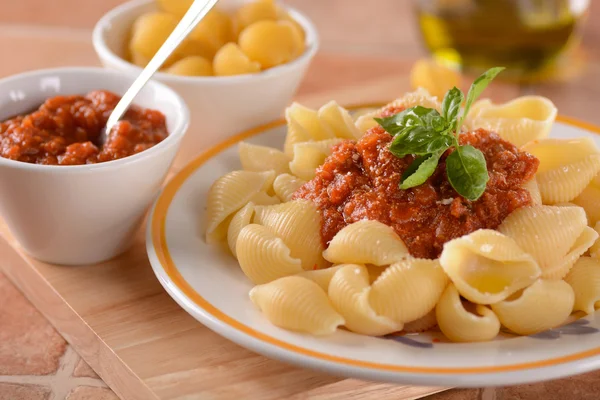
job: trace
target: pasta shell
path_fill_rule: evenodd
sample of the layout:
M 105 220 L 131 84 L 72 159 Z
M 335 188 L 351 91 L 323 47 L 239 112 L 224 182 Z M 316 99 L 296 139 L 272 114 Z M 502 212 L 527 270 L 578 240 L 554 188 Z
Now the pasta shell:
M 576 240 L 581 234 L 587 224 L 585 213 L 580 207 L 534 206 L 517 209 L 508 216 L 497 229 L 505 235 L 510 237 L 527 253 L 535 258 L 543 272 L 553 268 L 557 261 L 562 260 L 572 247 Z
M 273 205 L 281 203 L 280 199 L 276 196 L 271 196 L 265 192 L 261 191 L 252 196 L 250 200 L 252 202 L 256 205 Z
M 293 158 L 289 165 L 291 173 L 306 181 L 313 179 L 316 174 L 316 170 L 320 165 L 324 163 L 325 159 L 331 154 L 331 150 L 333 146 L 344 140 L 338 138 L 334 139 L 320 141 L 299 143 L 294 145 Z
M 250 201 L 257 193 L 267 190 L 271 185 L 275 177 L 274 171 L 257 172 L 245 171 L 233 171 L 221 177 L 214 182 L 208 192 L 205 230 L 207 242 L 213 242 L 224 238 L 227 232 L 227 228 L 218 230 L 217 229 L 226 219 Z M 214 235 L 220 232 L 224 235 Z
M 283 202 L 287 202 L 292 200 L 292 197 L 295 192 L 307 182 L 290 174 L 281 174 L 275 178 L 273 184 L 273 188 L 275 193 L 279 199 Z
M 250 202 L 240 209 L 233 217 L 229 225 L 227 235 L 227 240 L 229 248 L 233 255 L 237 258 L 236 251 L 236 246 L 240 231 L 247 225 L 251 224 L 252 218 L 254 214 L 254 203 Z
M 272 206 L 259 206 L 255 207 L 255 223 L 266 226 L 281 239 L 290 249 L 292 257 L 300 259 L 304 270 L 310 270 L 324 268 L 330 266 L 322 257 L 323 247 L 320 234 L 320 216 L 315 205 L 309 201 L 301 200 L 295 200 L 293 201 Z
M 312 141 L 311 137 L 305 129 L 295 120 L 287 120 L 287 132 L 285 141 L 284 146 L 284 154 L 291 158 L 294 154 L 294 145 L 305 142 Z
M 308 279 L 297 276 L 288 276 L 253 288 L 249 294 L 252 301 L 265 315 L 271 323 L 279 327 L 290 330 L 309 333 L 315 335 L 326 335 L 334 333 L 338 327 L 345 323 L 344 318 L 336 312 L 325 292 L 315 283 Z
M 369 294 L 371 290 L 367 269 L 361 265 L 347 264 L 341 266 L 334 275 L 330 283 L 328 293 L 331 301 L 334 307 L 344 318 L 346 327 L 350 330 L 357 333 L 373 336 L 379 336 L 402 330 L 403 324 L 386 317 L 377 315 L 369 303 Z
M 594 313 L 596 309 L 600 308 L 600 260 L 589 257 L 581 257 L 576 263 L 565 278 L 565 281 L 572 287 L 575 297 L 573 311 L 582 311 L 588 314 Z
M 372 285 L 370 296 L 370 303 L 377 314 L 391 319 L 398 322 L 405 323 L 416 320 L 424 316 L 434 308 L 448 282 L 448 278 L 441 267 L 438 260 L 414 259 L 407 259 L 392 265 L 384 271 L 381 275 Z
M 589 252 L 591 257 L 595 258 L 600 260 L 600 239 L 597 239 L 591 247 L 590 246 Z M 599 222 L 595 224 L 594 230 L 598 233 L 600 234 L 600 222 Z
M 523 147 L 523 150 L 532 154 L 540 160 L 540 164 L 536 176 L 542 199 L 543 204 L 554 204 L 564 202 L 570 202 L 580 195 L 600 171 L 600 154 L 594 142 L 589 137 L 571 140 L 551 139 L 540 140 L 532 142 Z
M 274 170 L 277 175 L 290 172 L 289 167 L 290 158 L 281 151 L 274 148 L 241 142 L 238 147 L 239 155 L 243 170 L 260 172 L 265 171 Z
M 323 122 L 319 117 L 318 112 L 302 105 L 294 102 L 285 111 L 285 115 L 288 122 L 293 120 L 298 122 L 313 140 L 319 141 L 336 138 L 332 129 Z
M 517 291 L 526 287 L 535 281 L 540 275 L 540 269 L 535 260 L 521 249 L 514 240 L 493 230 L 478 230 L 470 234 L 450 241 L 445 244 L 440 258 L 440 262 L 444 270 L 462 296 L 477 304 L 490 304 L 501 301 Z
M 405 244 L 391 227 L 380 222 L 372 220 L 362 220 L 348 225 L 339 231 L 333 238 L 328 247 L 322 255 L 325 259 L 335 264 L 351 263 L 368 264 L 372 264 L 378 266 L 389 265 L 402 260 L 408 257 L 409 253 Z
M 437 325 L 437 321 L 435 309 L 434 309 L 424 316 L 414 321 L 406 323 L 404 326 L 403 331 L 407 333 L 417 333 L 424 332 L 431 329 Z
M 593 226 L 600 221 L 600 175 L 597 175 L 582 192 L 573 201 L 574 204 L 584 208 L 591 226 Z
M 436 313 L 437 324 L 444 335 L 453 342 L 474 342 L 491 340 L 498 335 L 500 328 L 500 323 L 497 317 L 492 310 L 482 305 L 476 305 L 473 313 L 467 311 L 461 301 L 460 296 L 455 286 L 451 283 L 445 290 L 440 299 L 435 309 Z
M 236 242 L 236 254 L 241 268 L 245 275 L 255 284 L 259 284 L 266 283 L 285 276 L 294 275 L 302 272 L 301 262 L 298 258 L 293 258 L 290 254 L 290 249 L 285 245 L 284 241 L 267 228 L 256 224 L 250 224 L 245 226 L 241 229 Z
M 549 99 L 541 96 L 523 96 L 502 104 L 494 104 L 488 99 L 480 100 L 473 105 L 466 123 L 467 127 L 471 130 L 481 128 L 495 132 L 504 139 L 520 147 L 530 141 L 547 137 L 557 116 L 557 108 Z
M 548 280 L 563 279 L 567 274 L 576 262 L 595 242 L 598 238 L 598 233 L 593 229 L 589 227 L 585 227 L 582 233 L 576 240 L 572 247 L 569 251 L 560 261 L 555 263 L 553 267 L 543 270 L 541 277 Z
M 379 266 L 371 265 L 367 264 L 366 267 L 369 274 L 369 279 L 371 284 L 377 280 L 381 275 L 389 266 L 390 265 L 383 266 Z
M 531 204 L 534 205 L 542 205 L 542 200 L 540 191 L 539 186 L 537 182 L 537 179 L 535 177 L 524 184 L 523 183 L 523 188 L 527 190 L 530 194 L 532 202 Z
M 544 280 L 540 279 L 521 292 L 504 301 L 491 305 L 492 309 L 496 314 L 503 326 L 520 335 L 529 335 L 544 331 L 558 326 L 564 322 L 572 312 L 575 296 L 573 290 L 569 284 L 562 280 Z
M 416 91 L 410 92 L 379 109 L 361 116 L 356 121 L 356 126 L 363 133 L 372 128 L 378 125 L 374 118 L 380 116 L 383 111 L 387 108 L 393 107 L 394 108 L 408 108 L 420 105 L 427 108 L 432 108 L 441 111 L 441 104 L 437 97 L 433 96 L 424 88 L 418 88 Z
M 316 283 L 326 292 L 328 292 L 330 282 L 334 275 L 339 269 L 342 266 L 334 266 L 327 268 L 301 272 L 298 276 L 308 279 Z
M 350 139 L 359 139 L 362 135 L 362 134 L 355 125 L 353 120 L 348 111 L 340 106 L 335 101 L 331 101 L 319 109 L 318 114 L 319 119 L 331 129 L 336 137 Z

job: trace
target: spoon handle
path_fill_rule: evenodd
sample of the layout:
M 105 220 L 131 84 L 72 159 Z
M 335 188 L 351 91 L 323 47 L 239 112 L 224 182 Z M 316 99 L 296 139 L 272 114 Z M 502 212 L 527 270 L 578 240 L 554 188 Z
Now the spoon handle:
M 213 7 L 219 0 L 195 0 L 181 20 L 154 56 L 122 97 L 111 114 L 106 124 L 105 135 L 108 135 L 111 129 L 122 117 L 137 94 L 158 69 L 162 66 L 165 61 Z

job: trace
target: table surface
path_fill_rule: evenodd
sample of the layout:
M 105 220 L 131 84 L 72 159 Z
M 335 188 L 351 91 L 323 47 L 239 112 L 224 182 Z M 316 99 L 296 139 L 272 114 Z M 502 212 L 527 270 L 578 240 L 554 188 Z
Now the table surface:
M 392 76 L 406 76 L 415 60 L 424 55 L 408 0 L 370 0 L 369 5 L 378 11 L 366 18 L 363 0 L 288 0 L 284 2 L 305 12 L 317 24 L 322 40 L 322 46 L 299 91 L 300 96 L 357 84 Z M 0 271 L 0 400 L 110 400 L 118 398 L 11 283 Z M 90 1 L 83 8 L 81 0 L 20 0 L 3 3 L 0 15 L 0 53 L 6 55 L 0 64 L 0 77 L 28 70 L 65 65 L 98 65 L 91 43 L 91 28 L 101 15 L 122 1 L 118 0 Z M 534 86 L 501 85 L 492 94 L 499 101 L 526 93 L 537 93 L 552 98 L 562 114 L 599 124 L 600 118 L 595 101 L 600 94 L 600 5 L 592 4 L 582 46 L 566 69 L 563 78 Z M 600 390 L 600 371 L 550 382 L 512 387 L 462 390 L 458 389 L 430 396 L 430 400 L 573 399 L 596 399 Z

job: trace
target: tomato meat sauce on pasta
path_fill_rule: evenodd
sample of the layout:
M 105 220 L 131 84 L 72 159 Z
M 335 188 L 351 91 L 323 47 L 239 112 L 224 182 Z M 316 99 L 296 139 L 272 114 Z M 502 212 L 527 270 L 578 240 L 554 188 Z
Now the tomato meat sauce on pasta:
M 338 231 L 350 224 L 364 219 L 376 220 L 392 227 L 404 242 L 413 256 L 432 259 L 440 257 L 444 243 L 480 229 L 495 229 L 512 211 L 532 203 L 531 194 L 521 186 L 534 177 L 539 164 L 539 160 L 491 132 L 481 129 L 460 135 L 460 144 L 469 144 L 481 150 L 485 157 L 490 180 L 483 195 L 477 201 L 470 201 L 460 196 L 451 185 L 445 172 L 445 160 L 452 150 L 448 150 L 442 157 L 435 172 L 424 184 L 405 190 L 399 188 L 402 175 L 414 159 L 412 155 L 401 158 L 395 157 L 388 148 L 393 137 L 378 126 L 371 129 L 358 141 L 347 140 L 333 147 L 331 154 L 318 169 L 315 177 L 295 192 L 293 199 L 307 199 L 316 204 L 321 213 L 321 236 L 325 248 Z M 383 116 L 395 115 L 403 109 L 391 108 L 384 111 Z
M 77 165 L 99 163 L 127 157 L 145 150 L 159 143 L 168 136 L 164 115 L 158 111 L 131 105 L 124 117 L 111 131 L 106 143 L 100 147 L 95 144 L 101 134 L 112 111 L 120 99 L 118 95 L 108 91 L 98 90 L 85 95 L 57 96 L 47 99 L 39 108 L 31 113 L 0 122 L 0 156 L 10 159 L 30 163 L 52 165 Z

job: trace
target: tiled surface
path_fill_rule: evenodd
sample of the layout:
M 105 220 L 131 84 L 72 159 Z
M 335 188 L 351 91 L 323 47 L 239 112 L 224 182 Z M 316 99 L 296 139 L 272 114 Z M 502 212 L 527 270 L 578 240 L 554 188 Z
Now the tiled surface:
M 408 0 L 370 0 L 369 9 L 377 12 L 366 12 L 363 0 L 288 0 L 287 3 L 301 9 L 315 21 L 322 38 L 321 53 L 314 62 L 300 90 L 305 94 L 329 88 L 339 88 L 388 75 L 406 75 L 414 59 L 422 54 L 414 26 Z M 0 272 L 0 400 L 113 400 L 117 398 L 46 321 Z M 89 1 L 73 0 L 21 0 L 0 2 L 0 53 L 9 56 L 0 61 L 0 77 L 32 69 L 64 65 L 98 65 L 90 42 L 92 25 L 103 13 L 122 1 L 118 0 Z M 600 94 L 600 7 L 593 8 L 584 39 L 586 64 L 566 82 L 559 82 L 522 89 L 527 92 L 537 92 L 551 97 L 558 105 L 562 113 L 600 123 L 594 101 Z M 451 400 L 600 399 L 600 373 L 592 373 L 545 383 L 507 388 L 490 389 L 454 390 L 430 396 L 429 400 Z

